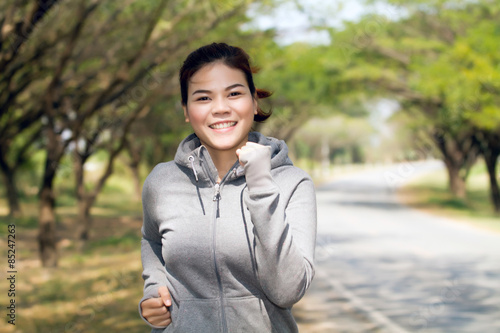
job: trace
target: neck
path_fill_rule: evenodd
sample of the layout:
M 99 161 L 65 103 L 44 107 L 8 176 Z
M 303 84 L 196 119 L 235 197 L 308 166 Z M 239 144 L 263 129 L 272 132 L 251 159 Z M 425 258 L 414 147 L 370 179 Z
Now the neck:
M 231 150 L 227 151 L 219 151 L 209 150 L 210 155 L 214 164 L 217 169 L 218 173 L 218 178 L 217 182 L 220 182 L 237 160 L 236 152 Z

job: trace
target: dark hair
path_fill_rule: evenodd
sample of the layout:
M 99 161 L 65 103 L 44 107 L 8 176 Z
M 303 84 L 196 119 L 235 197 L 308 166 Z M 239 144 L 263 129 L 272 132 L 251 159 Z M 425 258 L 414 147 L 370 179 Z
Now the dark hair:
M 253 99 L 257 93 L 257 98 L 261 99 L 271 96 L 272 92 L 261 89 L 256 89 L 253 80 L 252 73 L 256 73 L 257 69 L 250 67 L 249 55 L 243 49 L 223 43 L 213 43 L 199 48 L 188 55 L 180 69 L 179 76 L 181 91 L 182 104 L 187 106 L 188 85 L 189 81 L 194 74 L 204 66 L 214 62 L 220 61 L 229 67 L 241 70 L 245 76 Z M 261 122 L 270 117 L 272 110 L 265 112 L 258 106 L 257 114 L 254 117 L 254 121 Z

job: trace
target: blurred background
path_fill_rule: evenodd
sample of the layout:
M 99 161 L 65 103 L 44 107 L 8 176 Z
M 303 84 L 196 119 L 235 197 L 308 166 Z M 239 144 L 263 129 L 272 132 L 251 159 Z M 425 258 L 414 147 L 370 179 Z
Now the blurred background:
M 318 218 L 317 274 L 309 292 L 293 309 L 301 332 L 500 332 L 500 196 L 497 165 L 500 148 L 500 5 L 497 1 L 393 0 L 205 0 L 137 0 L 19 1 L 3 0 L 0 5 L 0 192 L 1 245 L 4 258 L 1 274 L 2 316 L 0 332 L 149 332 L 137 313 L 137 303 L 142 295 L 140 243 L 142 181 L 157 163 L 173 159 L 178 143 L 191 132 L 183 117 L 176 74 L 186 55 L 200 46 L 215 41 L 241 46 L 248 52 L 259 71 L 255 76 L 256 86 L 275 92 L 265 106 L 273 108 L 273 117 L 255 128 L 265 134 L 286 140 L 294 163 L 309 172 L 317 184 Z M 16 307 L 15 326 L 6 307 L 14 298 Z M 9 271 L 15 271 L 15 295 L 6 296 L 12 287 Z M 8 234 L 15 234 L 15 244 L 8 241 Z

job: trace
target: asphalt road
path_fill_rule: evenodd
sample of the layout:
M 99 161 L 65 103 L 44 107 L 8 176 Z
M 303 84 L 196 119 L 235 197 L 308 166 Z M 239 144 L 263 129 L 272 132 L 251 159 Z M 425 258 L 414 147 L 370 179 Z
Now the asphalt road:
M 317 273 L 310 290 L 294 310 L 301 332 L 463 332 L 486 333 L 500 332 L 500 235 L 454 221 L 420 212 L 399 204 L 396 199 L 395 188 L 418 174 L 442 167 L 438 162 L 406 164 L 371 170 L 334 181 L 317 189 L 318 208 Z

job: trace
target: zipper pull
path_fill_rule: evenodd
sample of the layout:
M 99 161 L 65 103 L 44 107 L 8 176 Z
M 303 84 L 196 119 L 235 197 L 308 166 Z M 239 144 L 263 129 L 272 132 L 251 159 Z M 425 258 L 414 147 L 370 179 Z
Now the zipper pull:
M 213 201 L 218 201 L 220 198 L 220 185 L 221 184 L 217 183 L 215 185 L 215 191 L 213 199 Z

